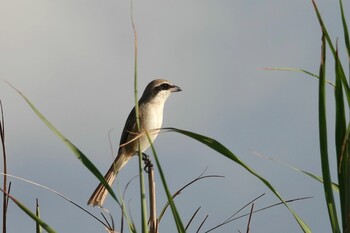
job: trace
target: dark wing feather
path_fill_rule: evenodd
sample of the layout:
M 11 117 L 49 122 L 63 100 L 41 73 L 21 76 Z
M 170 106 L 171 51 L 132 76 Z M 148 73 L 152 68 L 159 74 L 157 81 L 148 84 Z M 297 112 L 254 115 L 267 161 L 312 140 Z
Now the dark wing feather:
M 136 133 L 137 133 L 136 126 L 136 120 L 135 111 L 135 107 L 134 107 L 129 114 L 129 115 L 126 122 L 123 130 L 122 133 L 120 140 L 120 145 L 127 143 L 132 137 L 128 137 L 132 135 L 129 134 Z

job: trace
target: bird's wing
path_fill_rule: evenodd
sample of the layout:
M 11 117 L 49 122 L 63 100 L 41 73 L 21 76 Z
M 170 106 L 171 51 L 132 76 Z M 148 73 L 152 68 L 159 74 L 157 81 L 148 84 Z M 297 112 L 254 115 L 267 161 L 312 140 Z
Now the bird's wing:
M 122 145 L 129 142 L 130 140 L 131 139 L 137 135 L 136 119 L 135 112 L 135 107 L 134 107 L 129 114 L 123 130 L 122 133 L 120 140 L 120 145 Z

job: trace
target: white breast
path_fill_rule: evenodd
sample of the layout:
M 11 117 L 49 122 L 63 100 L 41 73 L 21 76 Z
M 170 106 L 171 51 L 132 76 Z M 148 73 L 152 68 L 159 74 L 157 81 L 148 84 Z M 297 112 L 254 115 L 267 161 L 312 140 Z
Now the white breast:
M 149 135 L 152 142 L 154 141 L 157 136 L 159 132 L 159 130 L 162 126 L 163 116 L 163 104 L 157 105 L 159 104 L 143 104 L 145 105 L 141 105 L 139 111 L 143 112 L 142 113 L 140 120 L 142 131 L 147 131 Z M 142 149 L 143 151 L 147 149 L 150 145 L 146 135 L 145 135 L 140 138 Z

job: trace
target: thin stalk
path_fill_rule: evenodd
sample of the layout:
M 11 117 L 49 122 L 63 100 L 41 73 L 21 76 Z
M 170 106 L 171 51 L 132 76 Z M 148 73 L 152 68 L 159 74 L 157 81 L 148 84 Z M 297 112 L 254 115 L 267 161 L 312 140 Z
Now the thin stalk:
M 251 203 L 261 197 L 260 195 L 258 198 L 256 198 L 252 201 L 247 204 L 239 210 L 233 215 L 223 222 L 205 231 L 204 233 L 208 233 L 216 229 L 234 221 L 241 218 L 246 217 L 250 215 L 250 213 L 248 213 L 235 217 L 233 217 L 237 215 L 236 214 L 245 208 Z M 259 209 L 258 210 L 254 210 L 253 213 L 257 213 L 263 211 L 267 209 L 281 205 L 285 205 L 284 204 L 283 202 L 279 202 Z M 284 201 L 287 203 L 290 203 L 296 201 L 298 201 L 308 199 L 313 197 L 303 197 L 305 198 L 300 198 L 288 200 Z
M 149 183 L 149 187 L 150 205 L 150 219 L 149 223 L 150 227 L 150 233 L 158 233 L 158 223 L 156 209 L 156 194 L 155 189 L 154 170 L 152 166 L 148 174 Z
M 204 224 L 207 219 L 209 215 L 207 214 L 201 223 L 196 232 L 197 233 L 199 233 L 200 230 Z
M 185 233 L 185 229 L 180 216 L 178 212 L 175 204 L 172 197 L 167 184 L 166 181 L 161 165 L 154 147 L 152 143 L 151 142 L 150 146 L 155 159 L 156 164 L 163 186 L 165 192 L 169 202 L 173 215 L 177 229 L 178 232 L 181 233 Z M 150 142 L 150 138 L 148 133 L 146 132 L 147 137 Z
M 4 189 L 3 198 L 3 233 L 6 233 L 6 229 L 7 225 L 6 222 L 7 216 L 8 198 L 6 194 L 5 194 L 7 191 L 7 162 L 6 157 L 5 140 L 4 121 L 3 107 L 0 99 L 0 110 L 1 114 L 0 129 L 0 135 L 2 147 L 3 161 L 3 174 L 4 172 L 3 179 L 3 191 Z
M 185 228 L 186 232 L 188 228 L 192 222 L 194 218 L 197 214 L 198 212 L 201 208 L 202 207 L 198 207 L 190 219 L 188 223 Z
M 246 233 L 249 233 L 250 231 L 251 220 L 254 208 L 254 202 L 251 207 L 249 216 L 248 220 Z
M 133 10 L 133 1 L 131 0 L 131 18 L 132 26 L 134 37 L 134 87 L 135 107 L 136 121 L 138 132 L 140 132 L 141 127 L 139 118 L 138 93 L 137 83 L 138 77 L 137 79 L 138 73 L 137 74 L 138 48 L 138 40 L 136 28 L 134 23 Z M 147 233 L 147 208 L 146 201 L 145 188 L 143 170 L 142 152 L 141 150 L 140 143 L 138 143 L 139 159 L 139 170 L 140 190 L 141 212 L 142 231 L 143 233 Z
M 38 199 L 36 199 L 36 215 L 40 220 L 40 214 L 39 203 Z M 36 223 L 36 233 L 42 233 L 42 229 L 39 223 L 37 221 Z

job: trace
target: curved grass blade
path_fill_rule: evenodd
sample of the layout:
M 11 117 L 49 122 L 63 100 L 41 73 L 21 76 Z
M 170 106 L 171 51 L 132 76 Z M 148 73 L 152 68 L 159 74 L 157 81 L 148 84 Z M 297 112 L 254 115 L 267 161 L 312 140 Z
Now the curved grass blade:
M 193 212 L 192 216 L 188 222 L 185 228 L 186 232 L 197 214 L 201 208 L 202 207 L 198 207 L 194 213 Z
M 289 168 L 301 173 L 310 177 L 315 180 L 321 182 L 319 183 L 323 183 L 323 178 L 320 176 L 315 175 L 309 172 L 302 170 L 291 165 L 287 163 L 280 160 L 275 159 L 270 157 L 265 156 L 257 152 L 253 151 L 254 154 L 265 159 L 273 161 L 281 164 L 288 167 Z M 339 187 L 337 183 L 332 182 L 332 189 L 337 192 L 339 192 Z
M 244 168 L 249 172 L 256 177 L 266 185 L 283 203 L 292 214 L 304 232 L 311 232 L 310 228 L 306 225 L 302 219 L 297 215 L 293 209 L 291 209 L 281 196 L 269 182 L 264 178 L 258 174 L 242 161 L 239 158 L 223 145 L 219 142 L 214 139 L 195 133 L 188 131 L 183 130 L 174 128 L 164 128 L 164 130 L 175 132 L 185 135 L 194 139 L 202 143 L 235 162 Z
M 91 161 L 72 143 L 61 133 L 54 127 L 34 105 L 29 100 L 25 95 L 16 88 L 13 86 L 8 82 L 7 82 L 12 88 L 20 94 L 23 99 L 24 99 L 34 112 L 51 131 L 62 140 L 65 144 L 75 155 L 91 173 L 95 175 L 98 180 L 106 187 L 108 191 L 116 202 L 120 205 L 120 204 L 116 196 L 111 188 L 105 180 L 103 176 Z
M 308 176 L 321 183 L 324 183 L 324 181 L 322 177 L 320 176 L 315 175 L 309 172 L 290 166 L 291 168 Z M 337 192 L 339 192 L 339 185 L 333 182 L 331 182 L 332 189 Z
M 70 203 L 93 218 L 100 223 L 105 227 L 108 228 L 108 227 L 105 223 L 90 212 L 84 208 L 80 205 L 75 202 L 64 195 L 53 189 L 43 185 L 27 179 L 20 177 L 8 174 L 3 174 L 5 173 L 0 172 L 0 175 L 5 175 L 12 178 L 22 181 L 27 183 L 38 187 L 46 190 L 55 194 L 66 201 Z M 10 189 L 9 190 L 10 192 Z
M 308 75 L 315 78 L 319 79 L 319 76 L 313 73 L 303 69 L 291 68 L 280 68 L 277 67 L 273 68 L 263 68 L 263 70 L 274 71 L 287 71 L 300 72 Z M 334 87 L 335 87 L 335 84 L 328 80 L 326 80 L 327 83 Z
M 244 209 L 250 204 L 254 202 L 254 201 L 258 199 L 265 194 L 263 194 L 256 198 L 252 201 L 245 205 L 228 218 L 224 221 L 213 227 L 205 231 L 204 233 L 207 233 L 212 231 L 227 224 L 242 218 L 245 217 L 249 216 L 249 213 L 238 215 L 238 213 L 242 211 Z M 279 202 L 279 203 L 272 204 L 253 211 L 253 213 L 257 213 L 283 204 L 283 202 Z M 300 197 L 302 198 L 297 198 L 284 201 L 287 203 L 291 203 L 297 201 L 306 200 L 314 197 Z
M 274 67 L 270 68 L 263 68 L 263 70 L 274 71 L 291 71 L 304 73 L 313 77 L 317 78 L 317 79 L 319 78 L 318 75 L 315 74 L 306 70 L 302 69 L 293 68 L 283 67 Z
M 38 217 L 37 218 L 36 213 L 34 213 L 31 211 L 25 206 L 20 202 L 9 194 L 7 193 L 5 193 L 17 206 L 31 218 L 37 223 L 44 229 L 49 233 L 55 233 L 57 232 L 46 223 Z M 0 191 L 4 192 L 1 188 Z
M 203 179 L 210 178 L 222 178 L 225 176 L 215 175 L 202 175 L 205 173 L 202 173 L 202 174 L 182 187 L 173 194 L 172 197 L 173 200 L 187 188 L 196 182 Z M 161 211 L 158 218 L 158 222 L 160 223 L 169 205 L 169 202 L 167 202 Z

